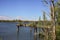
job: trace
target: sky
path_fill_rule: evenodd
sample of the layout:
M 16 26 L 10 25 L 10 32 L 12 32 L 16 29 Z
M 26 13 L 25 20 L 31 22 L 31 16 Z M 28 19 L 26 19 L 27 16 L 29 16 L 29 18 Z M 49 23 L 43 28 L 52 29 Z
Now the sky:
M 43 11 L 46 11 L 48 14 L 49 10 L 45 5 L 44 7 L 44 5 L 42 1 L 43 0 L 0 0 L 0 16 L 5 16 L 9 17 L 13 19 L 17 19 L 26 20 L 38 20 L 40 16 L 42 20 L 43 17 L 41 16 L 43 15 Z M 49 20 L 49 17 L 48 18 Z

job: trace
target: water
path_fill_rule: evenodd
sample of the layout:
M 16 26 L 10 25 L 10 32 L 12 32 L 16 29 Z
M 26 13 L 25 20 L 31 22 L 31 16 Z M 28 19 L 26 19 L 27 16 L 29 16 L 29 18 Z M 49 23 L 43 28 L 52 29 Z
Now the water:
M 16 24 L 18 23 L 12 22 L 0 22 L 0 40 L 35 40 L 34 37 L 34 29 L 32 27 L 32 32 L 30 31 L 30 27 L 21 27 L 19 28 L 19 32 L 17 32 L 17 28 Z

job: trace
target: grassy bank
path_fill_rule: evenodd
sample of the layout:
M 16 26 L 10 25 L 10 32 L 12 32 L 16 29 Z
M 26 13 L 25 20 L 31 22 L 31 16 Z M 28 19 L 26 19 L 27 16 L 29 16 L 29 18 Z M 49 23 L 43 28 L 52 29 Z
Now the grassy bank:
M 60 40 L 60 25 L 59 25 L 57 26 L 56 27 L 56 40 Z

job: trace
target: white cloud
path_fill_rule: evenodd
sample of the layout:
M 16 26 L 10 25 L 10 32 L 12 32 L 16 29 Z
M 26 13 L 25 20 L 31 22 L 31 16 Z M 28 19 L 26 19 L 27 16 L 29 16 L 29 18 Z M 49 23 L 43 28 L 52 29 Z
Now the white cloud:
M 24 20 L 31 21 L 37 21 L 39 19 L 32 18 L 34 17 L 29 18 L 18 16 L 14 18 L 14 19 L 8 16 L 0 16 L 0 20 L 15 20 L 13 19 L 17 20 L 15 19 L 19 20 L 23 20 L 26 21 Z
M 0 16 L 0 20 L 13 20 L 11 17 L 5 16 Z
M 33 21 L 37 21 L 39 20 L 34 17 L 32 17 L 28 18 L 28 17 L 17 16 L 16 19 L 21 20 Z

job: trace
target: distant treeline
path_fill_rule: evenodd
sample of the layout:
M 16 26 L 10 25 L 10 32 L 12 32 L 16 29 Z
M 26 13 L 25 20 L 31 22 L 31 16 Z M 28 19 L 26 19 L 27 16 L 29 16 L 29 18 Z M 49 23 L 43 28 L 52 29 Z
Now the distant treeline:
M 25 24 L 34 23 L 38 24 L 40 22 L 38 21 L 28 21 L 16 20 L 0 20 L 0 22 L 19 22 L 24 24 L 25 22 Z M 51 25 L 51 21 L 45 21 L 45 26 L 46 25 Z M 40 21 L 41 25 L 43 25 L 44 23 L 44 21 Z
M 0 20 L 0 22 L 21 22 L 21 20 Z

